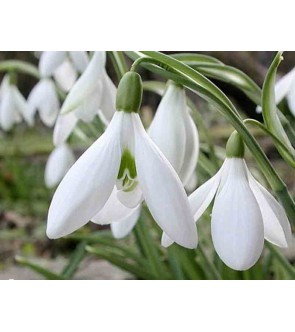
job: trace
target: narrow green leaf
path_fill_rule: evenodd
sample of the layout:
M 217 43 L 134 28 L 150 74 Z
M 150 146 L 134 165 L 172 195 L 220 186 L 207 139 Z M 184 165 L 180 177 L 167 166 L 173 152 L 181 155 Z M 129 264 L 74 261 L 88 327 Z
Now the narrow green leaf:
M 15 258 L 16 262 L 24 266 L 29 268 L 35 272 L 36 272 L 41 275 L 46 279 L 51 280 L 64 280 L 63 276 L 57 274 L 37 264 L 30 261 L 25 258 L 20 256 L 16 256 Z
M 128 262 L 124 256 L 115 254 L 115 253 L 105 249 L 95 248 L 90 246 L 86 246 L 86 251 L 90 253 L 106 260 L 112 264 L 128 272 L 141 279 L 148 280 L 153 280 L 158 278 L 152 273 L 148 270 L 144 269 L 139 266 Z
M 275 99 L 275 85 L 277 68 L 282 60 L 282 52 L 278 52 L 271 65 L 268 71 L 263 85 L 262 94 L 262 109 L 264 121 L 267 128 L 288 148 L 290 153 L 286 154 L 284 150 L 275 141 L 274 143 L 281 155 L 285 160 L 289 164 L 293 167 L 295 167 L 295 151 L 290 142 L 278 117 L 276 104 Z
M 83 241 L 78 244 L 76 249 L 72 254 L 70 259 L 68 263 L 65 267 L 61 274 L 62 275 L 64 279 L 71 279 L 74 275 L 78 268 L 81 262 L 85 256 L 85 249 L 87 242 L 85 241 Z

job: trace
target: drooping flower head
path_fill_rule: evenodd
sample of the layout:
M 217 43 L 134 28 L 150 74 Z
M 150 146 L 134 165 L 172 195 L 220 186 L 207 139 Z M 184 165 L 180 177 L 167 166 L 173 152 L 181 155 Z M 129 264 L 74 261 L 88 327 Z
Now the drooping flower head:
M 169 81 L 166 90 L 158 107 L 154 118 L 147 132 L 153 141 L 168 160 L 177 173 L 184 186 L 193 184 L 191 180 L 194 177 L 199 151 L 199 145 L 198 132 L 193 120 L 190 115 L 187 104 L 185 90 L 181 86 Z M 140 211 L 138 207 L 129 208 L 121 204 L 120 201 L 115 202 L 117 194 L 114 195 L 112 204 L 116 204 L 118 213 L 114 215 L 111 210 L 106 207 L 97 216 L 91 220 L 98 224 L 102 224 L 111 223 L 111 228 L 113 235 L 117 238 L 123 238 L 131 232 L 139 217 Z M 111 213 L 110 217 L 107 213 Z
M 142 84 L 140 76 L 132 71 L 124 75 L 118 88 L 116 105 L 117 110 L 105 132 L 78 160 L 72 167 L 61 182 L 54 195 L 49 209 L 47 231 L 47 235 L 51 238 L 56 238 L 67 235 L 85 224 L 100 213 L 105 212 L 108 207 L 113 213 L 120 212 L 113 201 L 119 200 L 122 206 L 137 208 L 144 199 L 155 220 L 167 235 L 175 242 L 188 248 L 194 248 L 197 244 L 197 239 L 195 227 L 188 200 L 182 184 L 176 172 L 161 152 L 149 137 L 146 132 L 137 113 L 140 107 L 142 94 Z
M 107 74 L 105 68 L 106 56 L 105 52 L 95 52 L 91 60 L 83 73 L 71 89 L 62 107 L 60 114 L 57 119 L 54 129 L 53 139 L 55 145 L 59 145 L 65 142 L 76 126 L 78 121 L 81 120 L 88 123 L 92 121 L 96 115 L 99 115 L 102 121 L 106 124 L 110 121 L 115 111 L 115 104 L 116 88 L 115 86 Z
M 3 130 L 8 131 L 17 123 L 21 122 L 23 118 L 29 126 L 32 126 L 34 122 L 32 113 L 30 108 L 25 99 L 16 86 L 12 81 L 10 76 L 6 75 L 3 79 L 1 84 L 0 91 L 0 125 Z
M 200 218 L 211 202 L 214 198 L 214 203 L 212 212 L 211 227 L 212 239 L 216 251 L 225 264 L 234 269 L 239 270 L 246 270 L 253 266 L 259 258 L 263 250 L 264 238 L 272 243 L 281 247 L 287 247 L 291 237 L 291 227 L 285 212 L 282 207 L 267 190 L 254 179 L 247 167 L 244 158 L 244 144 L 239 134 L 234 132 L 228 142 L 226 151 L 227 157 L 219 172 L 190 195 L 189 200 L 196 221 Z

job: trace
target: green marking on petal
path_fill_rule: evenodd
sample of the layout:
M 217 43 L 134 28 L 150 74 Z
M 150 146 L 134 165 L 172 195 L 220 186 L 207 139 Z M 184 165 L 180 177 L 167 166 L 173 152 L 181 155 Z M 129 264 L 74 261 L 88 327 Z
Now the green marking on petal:
M 126 174 L 125 170 L 128 170 L 128 175 L 131 179 L 135 179 L 137 177 L 137 173 L 136 168 L 135 161 L 131 153 L 128 149 L 125 149 L 123 153 L 121 158 L 121 162 L 119 171 L 118 175 L 118 179 L 122 179 L 122 177 Z M 126 180 L 125 177 L 123 181 L 123 184 Z

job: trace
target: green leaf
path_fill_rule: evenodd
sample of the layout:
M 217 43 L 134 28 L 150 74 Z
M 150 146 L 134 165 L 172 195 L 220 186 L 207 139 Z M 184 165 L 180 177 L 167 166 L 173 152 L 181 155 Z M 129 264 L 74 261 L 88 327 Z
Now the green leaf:
M 152 273 L 148 270 L 143 268 L 138 265 L 131 263 L 127 261 L 125 256 L 116 254 L 114 251 L 110 250 L 98 248 L 95 248 L 90 246 L 86 246 L 86 251 L 90 253 L 106 260 L 112 264 L 128 272 L 141 279 L 148 280 L 154 280 L 158 278 Z
M 282 147 L 275 142 L 274 143 L 278 150 L 287 163 L 293 167 L 295 167 L 295 151 L 290 142 L 278 117 L 276 104 L 275 99 L 275 85 L 277 68 L 282 60 L 282 52 L 278 52 L 271 65 L 268 71 L 263 85 L 262 94 L 262 109 L 264 121 L 267 128 L 288 148 L 290 153 L 287 155 Z
M 82 241 L 82 242 L 78 244 L 76 249 L 71 256 L 71 257 L 68 263 L 65 267 L 61 274 L 64 279 L 71 279 L 74 275 L 78 268 L 81 262 L 85 256 L 85 248 L 87 243 L 86 241 Z
M 36 272 L 41 275 L 46 279 L 51 280 L 64 280 L 63 276 L 57 274 L 37 264 L 30 261 L 25 258 L 20 256 L 16 256 L 15 258 L 16 262 Z

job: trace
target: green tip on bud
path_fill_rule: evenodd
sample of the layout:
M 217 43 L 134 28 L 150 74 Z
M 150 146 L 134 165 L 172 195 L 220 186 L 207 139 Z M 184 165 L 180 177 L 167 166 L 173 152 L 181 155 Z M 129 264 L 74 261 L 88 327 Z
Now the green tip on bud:
M 127 72 L 122 78 L 119 84 L 117 92 L 116 103 L 116 109 L 119 111 L 124 111 L 129 113 L 134 112 L 138 112 L 141 105 L 142 97 L 142 90 L 143 92 L 142 81 L 140 75 L 135 72 Z
M 244 143 L 241 137 L 238 132 L 234 131 L 231 135 L 226 145 L 226 154 L 227 158 L 243 158 L 244 156 L 245 150 Z

